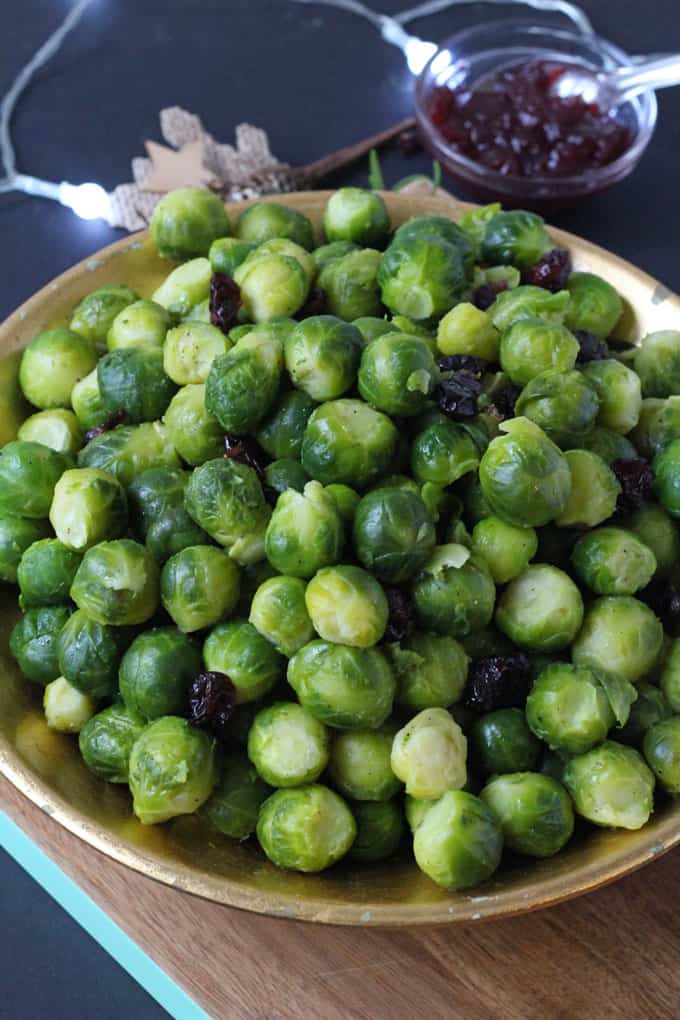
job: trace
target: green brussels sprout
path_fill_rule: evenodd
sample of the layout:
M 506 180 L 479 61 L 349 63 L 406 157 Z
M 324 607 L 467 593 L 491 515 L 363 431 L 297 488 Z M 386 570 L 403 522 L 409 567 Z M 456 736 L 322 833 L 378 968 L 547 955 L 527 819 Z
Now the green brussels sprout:
M 362 498 L 356 510 L 353 527 L 353 541 L 356 554 L 361 563 L 380 580 L 395 583 L 404 581 L 415 575 L 428 559 L 435 545 L 436 533 L 429 513 L 421 498 L 409 491 L 394 487 L 374 489 Z
M 498 294 L 488 313 L 495 327 L 502 333 L 518 321 L 539 319 L 546 323 L 558 325 L 563 323 L 570 300 L 569 292 L 565 290 L 553 293 L 543 288 L 530 285 L 522 285 L 510 290 L 503 291 Z
M 32 544 L 46 538 L 50 530 L 47 521 L 23 518 L 10 513 L 0 512 L 0 581 L 16 583 L 18 569 L 22 556 Z
M 204 188 L 181 188 L 164 195 L 156 206 L 150 224 L 151 237 L 161 257 L 179 261 L 206 254 L 214 240 L 228 233 L 230 228 L 229 220 L 222 201 L 219 196 Z
M 320 273 L 326 265 L 341 258 L 350 253 L 360 250 L 360 246 L 348 241 L 335 241 L 319 246 L 310 253 L 317 273 Z
M 81 556 L 68 548 L 57 539 L 46 538 L 35 542 L 24 552 L 17 571 L 17 579 L 20 590 L 19 604 L 22 609 L 42 606 L 57 605 L 68 601 L 71 584 L 81 560 Z
M 453 307 L 439 322 L 437 333 L 437 346 L 443 355 L 465 354 L 484 359 L 491 362 L 498 362 L 499 354 L 500 335 L 489 314 L 468 302 L 461 302 Z
M 579 579 L 598 595 L 632 595 L 650 582 L 656 571 L 656 561 L 652 550 L 633 533 L 618 527 L 601 527 L 589 532 L 578 540 L 572 553 L 571 562 Z
M 577 813 L 596 825 L 634 830 L 641 828 L 648 820 L 653 809 L 654 776 L 639 753 L 633 749 L 612 741 L 606 741 L 596 748 L 570 759 L 564 770 L 564 784 L 570 794 Z
M 240 290 L 244 314 L 248 320 L 256 323 L 263 322 L 283 316 L 288 317 L 293 316 L 304 304 L 309 293 L 310 279 L 299 261 L 289 255 L 273 253 L 269 254 L 259 254 L 257 249 L 251 257 L 247 259 L 235 270 L 234 279 Z
M 277 338 L 269 338 L 254 331 L 239 340 L 231 350 L 216 359 L 208 375 L 205 398 L 206 408 L 219 422 L 227 432 L 242 434 L 252 431 L 271 409 L 276 397 L 283 368 L 283 347 Z
M 280 494 L 290 487 L 301 493 L 306 483 L 310 480 L 308 475 L 298 460 L 286 459 L 271 461 L 264 470 L 264 484 L 276 493 Z
M 90 373 L 74 385 L 70 398 L 70 402 L 80 426 L 84 430 L 92 429 L 103 423 L 107 417 L 99 389 L 97 370 L 96 366 Z
M 219 237 L 211 243 L 208 255 L 213 273 L 223 273 L 233 278 L 235 270 L 258 248 L 257 244 L 232 237 Z
M 22 424 L 17 433 L 17 440 L 36 442 L 60 453 L 75 454 L 82 447 L 84 440 L 83 432 L 77 417 L 72 411 L 60 408 L 42 411 L 28 417 Z
M 134 480 L 128 490 L 134 523 L 138 535 L 143 538 L 148 550 L 157 562 L 161 563 L 184 548 L 209 543 L 208 534 L 191 519 L 184 505 L 185 488 L 189 474 L 181 470 L 161 467 L 148 469 Z
M 490 808 L 476 796 L 459 790 L 448 790 L 440 800 L 429 809 L 415 831 L 414 838 L 414 855 L 419 868 L 439 885 L 451 892 L 477 885 L 490 877 L 499 865 L 502 853 L 503 837 L 501 828 Z
M 93 716 L 96 710 L 96 705 L 93 699 L 82 693 L 74 687 L 62 676 L 51 682 L 45 688 L 43 700 L 43 707 L 48 728 L 62 733 L 79 733 L 85 725 Z
M 212 626 L 231 614 L 235 609 L 239 596 L 239 569 L 223 550 L 207 545 L 195 545 L 184 548 L 167 560 L 161 573 L 160 586 L 162 604 L 182 633 L 190 633 Z
M 672 396 L 666 399 L 648 398 L 642 400 L 637 424 L 629 434 L 635 452 L 631 456 L 635 457 L 639 455 L 650 460 L 676 438 L 680 438 L 680 396 Z
M 77 571 L 71 589 L 71 597 L 77 606 L 98 622 L 115 626 L 144 623 L 155 613 L 160 603 L 159 590 L 159 568 L 147 550 L 137 542 L 127 539 L 120 539 L 101 543 L 87 550 Z
M 643 396 L 648 397 L 666 397 L 680 393 L 680 332 L 673 330 L 664 330 L 649 334 L 644 337 L 634 357 L 634 368 L 640 378 Z
M 388 333 L 396 333 L 400 332 L 399 327 L 387 319 L 376 316 L 364 316 L 354 320 L 353 324 L 360 332 L 362 339 L 362 345 L 365 347 L 373 340 Z
M 153 294 L 151 300 L 165 308 L 173 317 L 182 318 L 188 315 L 191 309 L 208 298 L 212 271 L 209 260 L 204 257 L 197 257 L 175 268 L 165 279 Z
M 204 663 L 207 670 L 221 672 L 229 677 L 235 688 L 235 697 L 238 704 L 259 699 L 269 692 L 285 673 L 285 660 L 267 639 L 261 635 L 253 625 L 244 619 L 235 619 L 228 622 L 219 624 L 211 630 L 203 646 Z
M 469 734 L 471 761 L 475 772 L 485 776 L 496 774 L 530 771 L 535 768 L 541 753 L 541 744 L 529 727 L 523 711 L 518 708 L 501 708 L 481 715 L 472 725 Z
M 680 639 L 675 639 L 671 642 L 669 651 L 665 658 L 659 682 L 661 690 L 673 714 L 680 714 Z
M 44 686 L 57 679 L 60 674 L 57 658 L 57 643 L 60 632 L 68 620 L 72 610 L 65 605 L 29 609 L 12 628 L 9 645 L 10 651 L 20 668 L 23 675 L 33 682 Z
M 198 466 L 211 459 L 219 457 L 224 448 L 224 430 L 215 417 L 208 412 L 205 405 L 205 392 L 206 388 L 204 384 L 190 384 L 180 388 L 170 402 L 164 416 L 164 421 L 170 441 L 184 461 L 192 466 Z
M 417 321 L 444 315 L 459 300 L 466 285 L 466 270 L 461 250 L 447 241 L 434 235 L 421 236 L 408 236 L 395 241 L 387 248 L 381 261 L 377 277 L 383 304 L 394 313 L 407 316 Z
M 112 783 L 127 783 L 129 778 L 129 761 L 133 745 L 146 726 L 146 721 L 121 704 L 114 704 L 93 716 L 85 725 L 79 735 L 79 744 L 80 752 L 86 765 L 95 775 Z
M 625 725 L 617 731 L 616 736 L 618 742 L 639 747 L 647 730 L 656 723 L 670 717 L 673 712 L 662 690 L 648 683 L 640 682 L 637 686 L 637 698 L 631 707 L 629 716 Z
M 335 563 L 339 560 L 343 543 L 343 524 L 334 497 L 326 492 L 319 482 L 312 481 L 306 484 L 302 493 L 289 488 L 279 496 L 265 534 L 265 549 L 268 560 L 277 571 L 294 577 L 309 578 L 320 568 Z
M 292 390 L 284 395 L 271 414 L 260 424 L 255 433 L 256 438 L 265 451 L 274 459 L 282 459 L 287 458 L 300 459 L 303 436 L 309 417 L 316 406 L 315 401 L 305 393 L 299 390 Z
M 288 683 L 295 690 L 302 705 L 323 723 L 337 729 L 379 728 L 391 713 L 396 686 L 395 678 L 386 657 L 376 648 L 364 649 L 335 644 L 321 640 L 314 640 L 301 648 L 290 660 L 288 667 Z
M 141 299 L 122 309 L 116 316 L 107 332 L 106 341 L 109 351 L 123 348 L 145 346 L 157 348 L 162 347 L 171 322 L 170 316 L 165 308 L 153 301 Z
M 264 853 L 277 867 L 304 872 L 319 872 L 331 866 L 348 852 L 355 838 L 357 829 L 353 815 L 342 798 L 322 784 L 310 784 L 300 787 L 278 790 L 263 803 L 257 823 L 257 836 Z
M 485 560 L 495 583 L 504 584 L 514 579 L 524 572 L 536 554 L 538 547 L 538 536 L 532 527 L 521 527 L 507 522 L 496 516 L 490 516 L 476 523 L 472 533 L 472 548 L 475 554 Z
M 479 474 L 482 496 L 493 514 L 510 523 L 522 527 L 537 527 L 548 523 L 563 511 L 569 499 L 571 488 L 571 475 L 569 463 L 565 456 L 537 425 L 525 418 L 516 418 L 502 423 L 500 427 L 505 434 L 493 439 L 480 461 Z
M 352 386 L 356 378 L 362 344 L 359 332 L 353 325 L 331 315 L 320 315 L 306 318 L 296 326 L 285 342 L 285 362 L 287 370 L 295 386 L 316 401 L 331 400 L 339 396 Z
M 515 405 L 515 413 L 533 420 L 559 446 L 568 448 L 580 444 L 591 430 L 597 417 L 599 406 L 599 398 L 594 388 L 582 373 L 576 370 L 568 371 L 549 370 L 536 375 L 524 388 Z
M 621 297 L 612 285 L 596 274 L 584 272 L 572 272 L 567 283 L 570 299 L 566 314 L 565 324 L 572 329 L 584 330 L 603 338 L 608 337 L 616 326 L 623 312 L 623 303 Z
M 205 383 L 208 378 L 213 363 L 230 349 L 229 341 L 220 330 L 208 323 L 188 320 L 168 331 L 163 351 L 163 367 L 167 377 L 180 386 Z
M 387 624 L 388 614 L 387 599 L 380 584 L 366 571 L 351 564 L 321 568 L 309 582 L 305 591 L 305 603 L 314 628 L 321 638 L 329 642 L 363 648 L 377 644 L 383 636 Z
M 299 704 L 290 702 L 277 702 L 257 712 L 248 734 L 248 756 L 262 778 L 270 785 L 282 788 L 299 786 L 313 782 L 320 776 L 329 762 L 330 736 L 325 726 Z
M 28 441 L 16 440 L 5 445 L 0 452 L 0 511 L 29 518 L 46 518 L 50 508 L 56 484 L 61 476 L 73 463 L 68 455 L 57 452 L 39 443 Z
M 562 511 L 555 518 L 556 524 L 561 527 L 592 528 L 609 518 L 614 513 L 621 490 L 621 486 L 612 470 L 601 458 L 587 450 L 569 450 L 564 455 L 569 468 L 571 479 L 571 486 L 568 499 Z
M 413 595 L 417 616 L 424 629 L 458 638 L 463 637 L 488 625 L 493 615 L 495 596 L 495 586 L 485 560 L 472 554 L 469 549 L 459 544 L 449 544 L 436 547 L 415 580 Z
M 265 533 L 270 515 L 257 474 L 251 467 L 231 459 L 220 458 L 205 462 L 191 474 L 185 490 L 185 506 L 192 519 L 216 541 L 226 548 L 232 559 L 243 565 L 263 559 Z
M 500 363 L 503 370 L 516 385 L 525 386 L 536 377 L 550 370 L 555 370 L 566 373 L 573 369 L 579 349 L 578 341 L 566 327 L 560 324 L 547 322 L 541 319 L 524 318 L 515 322 L 502 334 L 500 342 Z M 539 397 L 543 387 L 539 384 Z
M 662 506 L 672 518 L 680 518 L 680 439 L 675 439 L 654 458 L 653 467 L 655 478 L 655 493 Z
M 638 421 L 642 402 L 640 380 L 636 373 L 621 362 L 614 359 L 606 359 L 597 361 L 592 361 L 583 366 L 582 371 L 586 378 L 596 390 L 600 401 L 597 424 L 608 428 L 625 435 L 633 429 Z
M 357 834 L 348 854 L 349 859 L 362 864 L 369 864 L 382 861 L 394 855 L 399 847 L 405 831 L 403 812 L 398 804 L 394 800 L 378 802 L 364 801 L 351 805 L 357 826 Z
M 615 460 L 636 458 L 638 455 L 635 446 L 623 435 L 608 428 L 597 426 L 591 430 L 588 434 L 580 439 L 580 445 L 585 449 L 597 455 L 609 465 Z
M 532 771 L 519 771 L 512 774 L 502 775 L 491 779 L 481 792 L 480 797 L 497 818 L 503 833 L 504 844 L 516 853 L 539 858 L 551 857 L 562 849 L 572 836 L 574 825 L 574 814 L 570 798 L 563 786 L 553 778 Z
M 190 683 L 202 670 L 202 657 L 199 649 L 191 640 L 173 627 L 162 627 L 145 631 L 136 637 L 123 656 L 119 671 L 120 693 L 124 702 L 129 709 L 149 720 L 183 712 L 187 706 Z
M 121 658 L 130 640 L 130 629 L 103 625 L 79 609 L 70 616 L 57 637 L 56 649 L 59 671 L 74 687 L 96 700 L 113 697 L 118 691 L 118 669 Z
M 154 421 L 162 416 L 178 387 L 163 370 L 164 356 L 160 348 L 146 347 L 129 347 L 115 350 L 101 358 L 97 368 L 99 389 L 104 410 L 109 414 L 119 410 L 124 411 L 131 422 L 137 424 L 147 421 Z
M 384 201 L 377 193 L 364 189 L 353 187 L 344 187 L 334 192 L 326 205 L 323 220 L 324 233 L 329 242 L 348 241 L 364 247 L 381 247 L 386 243 L 390 230 L 390 220 Z
M 430 396 L 439 379 L 439 372 L 431 351 L 426 341 L 419 337 L 396 333 L 387 333 L 373 340 L 363 351 L 358 378 L 359 391 L 364 400 L 375 408 L 393 416 L 413 416 L 421 413 L 426 407 Z
M 441 708 L 430 708 L 422 711 L 412 718 L 394 737 L 391 754 L 391 767 L 395 776 L 405 784 L 406 793 L 419 799 L 436 800 L 448 791 L 461 789 L 467 781 L 466 757 L 467 753 L 467 741 L 462 731 L 449 712 Z
M 303 439 L 301 453 L 302 465 L 310 476 L 324 484 L 341 483 L 360 489 L 365 487 L 388 468 L 397 444 L 397 429 L 388 417 L 359 400 L 342 399 L 327 402 L 315 410 L 309 418 Z
M 245 209 L 239 216 L 236 226 L 236 236 L 241 240 L 259 245 L 272 239 L 287 238 L 309 251 L 314 247 L 314 234 L 311 222 L 307 217 L 298 211 L 278 203 L 260 201 Z
M 480 255 L 479 250 L 483 240 L 487 224 L 502 209 L 499 201 L 482 206 L 474 206 L 461 217 L 459 225 L 461 230 L 467 235 L 473 246 L 476 256 Z
M 216 830 L 233 839 L 243 840 L 248 838 L 255 830 L 260 809 L 263 803 L 271 793 L 271 789 L 260 777 L 254 767 L 243 754 L 236 752 L 226 752 L 222 755 L 221 768 L 221 776 L 211 795 L 199 810 L 199 814 Z
M 395 728 L 388 726 L 375 730 L 359 730 L 337 733 L 333 739 L 328 767 L 328 773 L 333 783 L 343 795 L 358 801 L 388 801 L 403 789 L 400 781 L 393 773 L 390 762 Z
M 434 806 L 437 802 L 432 800 L 425 800 L 406 795 L 404 801 L 405 816 L 412 833 L 414 834 L 416 830 L 424 819 L 430 808 Z
M 348 523 L 352 523 L 361 499 L 360 495 L 352 488 L 343 484 L 332 484 L 325 487 L 325 491 L 335 499 L 338 511 L 343 522 Z
M 496 625 L 516 644 L 528 650 L 551 652 L 560 650 L 570 644 L 582 625 L 584 609 L 581 594 L 571 578 L 563 571 L 548 564 L 532 564 L 506 587 L 499 600 L 495 616 Z
M 604 596 L 593 601 L 586 612 L 582 629 L 572 647 L 572 658 L 576 664 L 634 683 L 645 676 L 655 665 L 663 644 L 663 627 L 649 607 L 632 596 Z
M 57 537 L 64 546 L 75 552 L 83 552 L 104 540 L 118 538 L 126 532 L 128 520 L 127 500 L 122 486 L 118 480 L 107 472 L 93 467 L 66 470 L 61 476 L 55 487 L 50 510 L 50 521 Z
M 668 793 L 675 794 L 680 793 L 680 716 L 676 715 L 653 724 L 644 735 L 643 744 L 643 750 L 646 761 L 661 785 Z
M 257 589 L 253 596 L 250 608 L 249 621 L 281 654 L 290 657 L 313 638 L 314 632 L 312 624 L 305 602 L 305 583 L 299 577 L 277 576 L 265 580 Z
M 399 643 L 388 644 L 385 650 L 397 679 L 396 704 L 416 712 L 429 708 L 448 708 L 461 697 L 467 676 L 468 657 L 461 644 L 451 637 L 416 632 Z
M 358 318 L 369 316 L 377 316 L 383 311 L 377 276 L 382 258 L 381 253 L 371 247 L 350 252 L 342 257 L 329 260 L 320 271 L 317 282 L 319 286 L 325 293 L 326 305 L 330 313 L 351 323 Z
M 433 237 L 443 240 L 451 244 L 459 250 L 467 271 L 473 268 L 475 260 L 475 245 L 465 230 L 447 217 L 434 215 L 425 215 L 411 218 L 401 225 L 395 232 L 393 240 L 398 243 L 404 240 L 418 238 L 427 239 Z
M 92 343 L 105 343 L 109 329 L 120 311 L 138 300 L 138 295 L 126 285 L 106 284 L 87 294 L 75 308 L 70 324 L 70 329 Z
M 214 740 L 182 718 L 175 716 L 165 716 L 150 723 L 138 737 L 133 745 L 129 760 L 129 780 L 134 812 L 142 824 L 156 824 L 180 815 L 193 813 L 207 800 L 216 784 L 218 777 Z
M 510 264 L 522 269 L 526 269 L 541 258 L 543 254 L 553 246 L 550 238 L 545 229 L 544 222 L 541 217 L 533 213 L 520 210 L 499 211 L 489 219 L 486 224 L 481 246 L 482 261 L 492 264 Z
M 479 450 L 466 428 L 460 423 L 446 420 L 435 422 L 416 435 L 411 451 L 411 468 L 414 476 L 422 484 L 428 482 L 447 487 L 466 474 L 476 470 L 480 461 Z
M 547 743 L 551 749 L 575 755 L 584 753 L 605 739 L 616 720 L 605 688 L 598 673 L 588 668 L 562 662 L 555 662 L 546 666 L 538 676 L 526 701 L 526 720 L 532 732 Z
M 125 487 L 129 486 L 138 475 L 152 467 L 180 468 L 180 461 L 177 453 L 169 438 L 167 430 L 160 422 L 149 422 L 134 426 L 122 426 L 94 437 L 79 453 L 77 465 L 81 468 L 98 468 L 114 476 Z

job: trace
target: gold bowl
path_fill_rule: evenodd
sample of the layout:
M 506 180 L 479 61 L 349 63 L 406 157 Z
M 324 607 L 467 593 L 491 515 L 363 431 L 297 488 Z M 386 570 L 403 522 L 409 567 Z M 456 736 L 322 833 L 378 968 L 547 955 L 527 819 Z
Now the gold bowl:
M 326 923 L 384 925 L 453 923 L 511 915 L 549 905 L 615 880 L 680 843 L 680 801 L 662 801 L 649 823 L 639 831 L 581 831 L 564 851 L 552 859 L 540 861 L 507 860 L 491 881 L 469 892 L 446 893 L 420 872 L 408 854 L 372 867 L 343 864 L 323 875 L 307 876 L 281 871 L 270 865 L 252 841 L 239 844 L 208 831 L 197 818 L 186 816 L 161 827 L 144 827 L 133 817 L 128 791 L 96 779 L 80 759 L 76 739 L 50 731 L 43 720 L 39 689 L 22 678 L 8 651 L 9 631 L 18 614 L 15 589 L 0 587 L 0 773 L 55 820 L 105 854 L 161 882 L 220 903 L 265 914 Z M 128 283 L 143 296 L 150 295 L 171 266 L 158 257 L 145 231 L 122 240 L 69 270 L 38 292 L 0 326 L 0 354 L 3 358 L 22 349 L 33 335 L 48 327 L 67 324 L 73 307 L 84 294 L 103 283 Z M 649 331 L 672 327 L 680 318 L 680 298 L 632 265 L 577 237 L 556 230 L 551 232 L 556 242 L 571 249 L 576 268 L 592 270 L 610 280 L 626 299 L 626 311 L 619 333 L 634 341 Z M 395 225 L 416 214 L 460 215 L 468 206 L 442 197 L 389 194 L 384 195 Z M 318 229 L 329 192 L 287 195 L 283 201 L 309 215 Z M 16 357 L 0 363 L 0 391 L 10 395 L 16 379 Z

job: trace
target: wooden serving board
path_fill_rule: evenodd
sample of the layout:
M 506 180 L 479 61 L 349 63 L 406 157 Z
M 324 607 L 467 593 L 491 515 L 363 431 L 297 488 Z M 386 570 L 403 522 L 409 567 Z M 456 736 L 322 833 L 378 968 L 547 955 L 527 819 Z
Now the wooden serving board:
M 581 1020 L 670 1020 L 680 1013 L 680 970 L 678 952 L 680 897 L 680 850 L 669 852 L 664 858 L 607 888 L 537 913 L 475 925 L 384 930 L 321 926 L 250 914 L 191 896 L 141 875 L 104 856 L 55 822 L 4 780 L 0 778 L 0 807 L 141 946 L 214 1020 L 409 1020 L 422 1017 L 451 1020 Z

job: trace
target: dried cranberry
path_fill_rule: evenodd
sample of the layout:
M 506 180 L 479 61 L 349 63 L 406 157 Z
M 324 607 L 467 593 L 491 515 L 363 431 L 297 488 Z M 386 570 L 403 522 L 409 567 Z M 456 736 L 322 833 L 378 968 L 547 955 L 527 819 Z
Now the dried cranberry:
M 479 377 L 486 371 L 488 363 L 485 359 L 463 354 L 456 354 L 454 355 L 443 356 L 438 359 L 439 369 L 443 372 L 466 370 Z
M 546 253 L 525 272 L 525 283 L 543 288 L 553 292 L 557 292 L 565 288 L 572 269 L 571 255 L 567 249 L 555 248 Z
M 268 459 L 266 453 L 255 439 L 247 436 L 237 436 L 227 432 L 224 439 L 225 443 L 225 458 L 232 459 L 248 466 L 255 470 L 261 482 L 264 477 L 264 469 Z
M 579 352 L 576 360 L 580 363 L 585 363 L 598 360 L 606 360 L 611 356 L 606 341 L 587 331 L 583 330 L 574 330 L 573 334 L 576 338 L 579 344 Z
M 111 431 L 121 425 L 126 423 L 128 419 L 128 415 L 126 411 L 120 409 L 113 412 L 99 425 L 89 430 L 85 434 L 85 441 L 88 442 L 97 436 L 106 432 Z
M 454 373 L 449 377 L 442 379 L 435 394 L 439 406 L 443 413 L 454 420 L 463 419 L 472 417 L 477 414 L 477 401 L 482 389 L 480 379 L 469 370 L 464 369 Z
M 473 660 L 470 665 L 466 684 L 463 694 L 463 703 L 469 707 L 482 712 L 487 712 L 499 708 L 522 707 L 526 701 L 530 684 L 529 659 L 523 652 L 516 652 L 506 656 L 498 655 Z
M 621 486 L 621 492 L 617 500 L 617 513 L 622 515 L 636 510 L 651 497 L 655 478 L 654 473 L 648 462 L 641 458 L 615 459 L 610 466 Z
M 483 284 L 476 288 L 472 296 L 472 303 L 481 310 L 485 311 L 489 309 L 494 303 L 498 294 L 508 289 L 508 285 L 506 281 L 495 281 L 495 282 Z
M 385 586 L 384 590 L 388 601 L 388 621 L 384 636 L 385 640 L 391 642 L 400 641 L 409 636 L 415 626 L 415 611 L 413 602 L 411 597 L 407 592 L 400 588 L 392 586 Z
M 226 735 L 226 726 L 234 711 L 236 703 L 236 690 L 234 684 L 225 673 L 211 671 L 202 673 L 192 682 L 189 700 L 189 720 L 195 726 L 209 731 L 215 736 L 223 739 Z
M 242 301 L 240 290 L 229 274 L 216 272 L 211 278 L 209 303 L 210 313 L 210 320 L 212 324 L 226 334 L 237 324 L 238 314 Z
M 493 399 L 493 404 L 487 409 L 490 413 L 494 413 L 501 420 L 505 420 L 514 417 L 515 413 L 515 405 L 520 393 L 520 388 L 509 382 L 507 382 L 500 387 L 494 394 Z
M 402 153 L 406 155 L 412 155 L 422 150 L 422 143 L 416 128 L 411 128 L 401 132 L 398 137 L 398 146 Z
M 306 302 L 294 317 L 298 322 L 309 317 L 321 315 L 327 311 L 326 298 L 325 291 L 319 287 L 313 287 L 311 290 Z

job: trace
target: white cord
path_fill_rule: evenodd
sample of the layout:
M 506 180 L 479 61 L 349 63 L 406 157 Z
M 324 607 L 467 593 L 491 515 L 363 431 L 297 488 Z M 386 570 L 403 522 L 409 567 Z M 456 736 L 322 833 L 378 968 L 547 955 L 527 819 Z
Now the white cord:
M 538 10 L 561 13 L 574 23 L 583 34 L 592 34 L 594 30 L 585 13 L 579 8 L 566 0 L 483 0 L 492 3 L 518 3 Z M 394 20 L 403 25 L 419 18 L 434 14 L 456 5 L 473 2 L 475 0 L 428 0 L 414 8 L 393 15 Z

